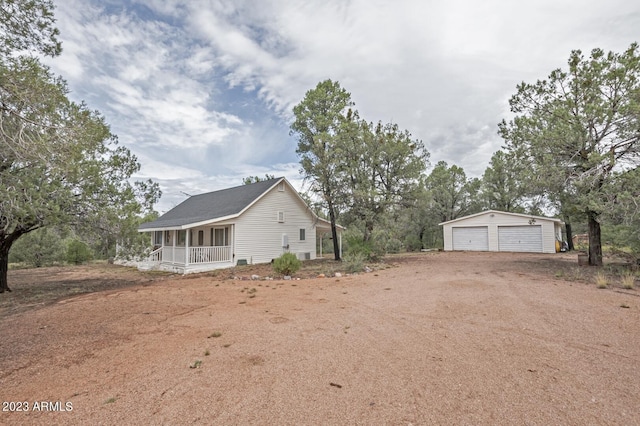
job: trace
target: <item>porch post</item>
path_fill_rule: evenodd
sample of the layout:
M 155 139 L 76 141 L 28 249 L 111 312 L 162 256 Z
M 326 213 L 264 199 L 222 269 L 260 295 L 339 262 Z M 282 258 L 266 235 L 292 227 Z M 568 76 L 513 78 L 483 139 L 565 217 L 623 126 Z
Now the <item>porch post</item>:
M 186 229 L 185 232 L 185 269 L 189 264 L 189 253 L 190 255 L 189 249 L 190 229 Z
M 173 230 L 172 241 L 173 244 L 172 249 L 172 263 L 175 263 L 175 252 L 177 232 L 176 230 Z
M 161 264 L 164 260 L 165 256 L 164 250 L 165 242 L 165 230 L 161 231 L 161 239 L 160 258 L 160 262 Z

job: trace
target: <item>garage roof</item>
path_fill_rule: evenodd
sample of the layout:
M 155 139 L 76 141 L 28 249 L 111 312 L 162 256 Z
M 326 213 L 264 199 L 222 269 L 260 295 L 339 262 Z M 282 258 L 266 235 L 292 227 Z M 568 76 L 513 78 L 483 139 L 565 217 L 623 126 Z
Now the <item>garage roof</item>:
M 438 225 L 442 225 L 454 223 L 460 221 L 479 216 L 483 215 L 494 214 L 502 214 L 531 219 L 551 221 L 556 223 L 563 224 L 564 222 L 560 219 L 526 214 L 507 212 L 495 210 L 489 210 L 478 213 L 462 217 L 448 221 L 439 223 Z

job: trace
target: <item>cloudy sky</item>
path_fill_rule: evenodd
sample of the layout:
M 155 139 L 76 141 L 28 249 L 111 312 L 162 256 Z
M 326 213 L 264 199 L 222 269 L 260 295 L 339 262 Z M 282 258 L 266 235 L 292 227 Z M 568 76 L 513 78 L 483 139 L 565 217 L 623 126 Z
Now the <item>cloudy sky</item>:
M 143 168 L 137 177 L 159 181 L 164 194 L 157 210 L 166 211 L 190 195 L 238 185 L 244 176 L 271 174 L 285 177 L 302 189 L 295 140 L 289 133 L 293 107 L 321 80 L 335 79 L 350 93 L 361 116 L 369 121 L 393 122 L 423 141 L 431 154 L 431 165 L 441 160 L 463 167 L 468 176 L 481 176 L 491 156 L 503 144 L 497 133 L 497 122 L 509 117 L 508 100 L 519 82 L 544 78 L 555 68 L 564 67 L 572 49 L 580 49 L 587 54 L 594 47 L 621 52 L 640 37 L 640 3 L 636 0 L 533 0 L 525 3 L 507 0 L 187 0 L 54 0 L 64 53 L 48 63 L 68 81 L 72 99 L 85 102 L 102 113 L 121 142 L 137 156 Z

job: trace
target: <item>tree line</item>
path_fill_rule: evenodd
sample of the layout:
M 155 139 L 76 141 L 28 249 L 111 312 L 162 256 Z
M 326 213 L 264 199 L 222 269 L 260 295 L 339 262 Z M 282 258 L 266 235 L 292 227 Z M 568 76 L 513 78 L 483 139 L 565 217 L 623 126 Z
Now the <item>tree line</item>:
M 569 245 L 573 231 L 586 231 L 589 236 L 589 263 L 602 265 L 602 242 L 631 251 L 637 258 L 640 251 L 640 143 L 640 58 L 636 42 L 621 54 L 594 49 L 588 57 L 578 50 L 571 52 L 566 69 L 553 70 L 548 77 L 533 83 L 521 83 L 509 101 L 513 117 L 496 125 L 505 143 L 493 156 L 481 178 L 469 178 L 461 167 L 441 161 L 430 167 L 430 155 L 423 142 L 395 123 L 368 121 L 360 116 L 349 93 L 336 81 L 323 80 L 294 107 L 291 134 L 296 138 L 301 170 L 310 192 L 304 197 L 331 222 L 333 251 L 339 259 L 335 223 L 347 225 L 347 255 L 373 258 L 392 251 L 443 247 L 440 223 L 487 209 L 534 214 L 555 213 L 566 222 Z M 100 113 L 68 99 L 66 82 L 40 61 L 42 56 L 54 57 L 61 53 L 51 0 L 0 0 L 0 292 L 8 291 L 7 274 L 10 251 L 19 259 L 29 247 L 60 248 L 59 241 L 65 241 L 65 260 L 85 255 L 79 241 L 99 257 L 111 257 L 116 240 L 135 253 L 147 243 L 137 232 L 138 223 L 156 217 L 152 207 L 162 194 L 154 181 L 130 181 L 141 166 L 134 155 L 119 143 Z M 38 263 L 48 260 L 47 254 L 38 254 Z M 261 179 L 251 175 L 245 184 Z
M 307 92 L 304 98 L 293 110 L 295 118 L 290 131 L 297 139 L 302 174 L 310 185 L 310 191 L 332 223 L 335 258 L 339 260 L 335 227 L 338 217 L 349 229 L 348 244 L 368 256 L 402 248 L 411 249 L 442 246 L 440 223 L 488 209 L 542 215 L 548 211 L 559 216 L 565 221 L 567 243 L 571 249 L 574 230 L 587 231 L 589 264 L 602 265 L 603 233 L 606 244 L 628 251 L 637 258 L 640 252 L 640 87 L 640 57 L 637 43 L 633 43 L 625 52 L 617 53 L 594 49 L 587 58 L 579 49 L 570 53 L 567 70 L 555 69 L 545 79 L 532 83 L 521 83 L 509 101 L 514 118 L 498 123 L 498 132 L 504 140 L 503 149 L 495 153 L 481 178 L 468 178 L 461 167 L 439 161 L 427 175 L 429 154 L 423 143 L 392 123 L 372 123 L 361 119 L 348 92 L 337 82 L 326 80 Z

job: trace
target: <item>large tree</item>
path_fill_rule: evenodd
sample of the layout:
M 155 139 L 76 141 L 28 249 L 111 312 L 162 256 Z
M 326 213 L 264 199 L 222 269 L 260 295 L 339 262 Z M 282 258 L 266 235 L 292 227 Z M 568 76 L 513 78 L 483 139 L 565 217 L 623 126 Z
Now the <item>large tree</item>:
M 456 165 L 449 166 L 445 161 L 438 162 L 425 181 L 425 186 L 427 190 L 430 208 L 433 213 L 440 222 L 449 221 L 461 217 L 465 215 L 475 213 L 481 210 L 479 199 L 480 181 L 477 179 L 468 179 L 463 169 Z
M 375 226 L 381 224 L 383 216 L 391 214 L 399 209 L 414 207 L 417 199 L 420 181 L 428 161 L 429 154 L 420 140 L 413 139 L 408 131 L 401 131 L 397 125 L 392 123 L 383 125 L 380 121 L 377 125 L 360 120 L 356 113 L 349 113 L 347 122 L 339 140 L 335 161 L 339 163 L 337 176 L 342 182 L 344 205 L 348 206 L 349 215 L 362 224 L 364 242 L 369 241 Z
M 0 293 L 10 290 L 7 282 L 8 256 L 13 243 L 27 233 L 48 225 L 69 224 L 78 229 L 109 229 L 117 235 L 120 220 L 148 211 L 159 196 L 158 185 L 150 181 L 130 183 L 129 179 L 141 167 L 128 149 L 119 145 L 100 114 L 68 99 L 66 84 L 37 59 L 36 54 L 56 55 L 60 51 L 53 26 L 52 5 L 47 1 L 0 1 L 0 13 L 7 18 L 0 23 L 0 152 Z
M 488 166 L 482 176 L 481 192 L 483 201 L 488 208 L 503 211 L 524 213 L 522 202 L 525 192 L 525 188 L 522 172 L 504 151 L 497 151 L 493 155 Z
M 606 231 L 610 238 L 609 243 L 616 247 L 622 247 L 626 249 L 630 249 L 637 261 L 640 260 L 640 168 L 636 168 L 620 173 L 616 173 L 609 183 L 606 192 L 607 195 L 606 208 L 602 215 L 606 219 L 607 227 Z
M 304 177 L 310 184 L 310 191 L 319 196 L 328 212 L 332 232 L 335 260 L 340 260 L 340 255 L 336 224 L 338 209 L 337 205 L 342 189 L 340 182 L 336 177 L 338 172 L 337 153 L 337 146 L 339 142 L 339 135 L 345 124 L 350 108 L 353 104 L 350 94 L 336 82 L 326 80 L 319 83 L 315 89 L 307 91 L 303 100 L 293 108 L 295 119 L 291 126 L 291 134 L 296 136 L 298 140 L 297 153 L 299 155 Z
M 600 217 L 606 206 L 606 188 L 615 173 L 637 165 L 640 159 L 640 60 L 638 46 L 635 42 L 621 54 L 594 49 L 586 59 L 580 50 L 572 51 L 568 63 L 568 70 L 555 69 L 547 79 L 531 84 L 523 83 L 517 86 L 517 92 L 510 100 L 511 111 L 516 115 L 511 121 L 499 123 L 500 133 L 506 142 L 506 148 L 525 164 L 529 164 L 539 186 L 552 194 L 562 194 L 587 218 L 589 233 L 589 264 L 602 265 Z

